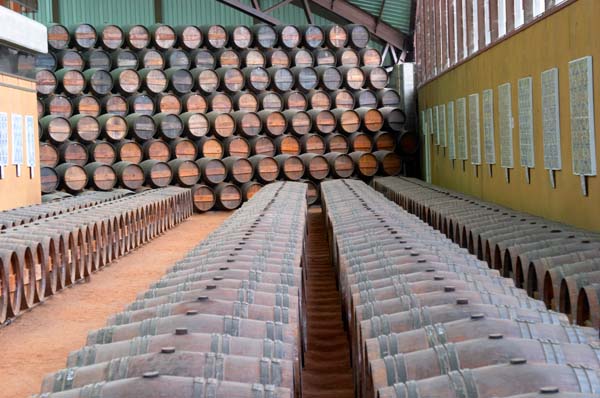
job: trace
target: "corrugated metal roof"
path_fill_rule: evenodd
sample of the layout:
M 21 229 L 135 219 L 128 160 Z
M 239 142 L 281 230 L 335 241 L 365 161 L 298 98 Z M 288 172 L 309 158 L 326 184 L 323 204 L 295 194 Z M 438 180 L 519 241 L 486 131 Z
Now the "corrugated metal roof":
M 41 23 L 48 23 L 52 22 L 53 17 L 52 8 L 52 4 L 50 0 L 39 0 L 38 4 L 38 8 L 37 12 L 33 13 L 26 13 L 25 15 Z
M 273 11 L 272 15 L 281 21 L 285 24 L 300 25 L 307 25 L 308 23 L 302 8 L 292 4 L 281 7 Z M 314 23 L 317 25 L 322 25 L 324 26 L 333 24 L 333 22 L 325 18 L 313 13 Z M 260 0 L 261 9 L 266 9 L 280 2 L 280 0 Z
M 109 23 L 122 25 L 131 24 L 141 24 L 150 25 L 155 22 L 154 5 L 153 0 L 88 0 L 60 0 L 59 7 L 60 20 L 62 24 L 67 25 L 85 22 L 97 25 Z
M 410 28 L 412 0 L 385 0 L 385 3 L 382 15 L 382 20 L 391 26 L 407 34 L 410 33 Z M 349 0 L 347 1 L 353 4 L 374 16 L 378 16 L 382 4 L 382 0 Z
M 185 24 L 206 25 L 210 24 L 233 25 L 253 25 L 253 18 L 228 6 L 215 1 L 197 0 L 163 0 L 163 23 L 175 25 Z M 243 3 L 250 4 L 250 0 L 242 0 Z

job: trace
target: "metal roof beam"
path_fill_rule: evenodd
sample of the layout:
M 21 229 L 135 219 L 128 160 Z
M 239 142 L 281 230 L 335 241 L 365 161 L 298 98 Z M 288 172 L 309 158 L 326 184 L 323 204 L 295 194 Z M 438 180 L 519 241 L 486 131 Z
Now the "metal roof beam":
M 237 0 L 216 0 L 221 3 L 222 3 L 247 14 L 263 22 L 273 25 L 279 25 L 283 23 L 276 18 L 258 9 L 245 4 Z

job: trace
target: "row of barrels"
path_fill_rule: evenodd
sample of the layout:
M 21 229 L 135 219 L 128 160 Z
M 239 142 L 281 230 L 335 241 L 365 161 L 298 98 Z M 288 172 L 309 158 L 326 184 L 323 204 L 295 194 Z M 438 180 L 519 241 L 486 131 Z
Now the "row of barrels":
M 300 375 L 304 316 L 302 266 L 306 228 L 306 186 L 300 183 L 278 182 L 263 189 L 168 271 L 166 275 L 121 312 L 109 317 L 107 327 L 89 332 L 86 346 L 70 354 L 67 361 L 68 368 L 50 374 L 44 378 L 40 397 L 51 398 L 83 397 L 91 391 L 95 397 L 126 396 L 131 398 L 174 397 L 242 397 L 252 398 L 301 397 Z
M 191 195 L 188 189 L 170 187 L 164 189 L 147 191 L 64 213 L 0 231 L 0 323 L 9 322 L 24 311 L 33 307 L 63 289 L 91 276 L 91 274 L 189 217 L 193 213 Z
M 386 398 L 423 397 L 508 397 L 534 394 L 573 397 L 596 397 L 600 392 L 600 347 L 598 329 L 570 325 L 566 315 L 547 310 L 543 302 L 527 296 L 526 292 L 457 245 L 362 182 L 353 180 L 323 182 L 321 186 L 329 238 L 334 248 L 333 257 L 338 276 L 344 314 L 350 335 L 357 396 Z
M 93 206 L 132 194 L 131 191 L 123 189 L 116 189 L 109 192 L 101 192 L 89 191 L 82 195 L 75 197 L 65 198 L 59 201 L 49 202 L 41 204 L 32 205 L 19 207 L 8 210 L 0 211 L 0 230 L 34 222 L 34 221 Z
M 600 251 L 600 235 L 494 204 L 466 195 L 428 184 L 416 179 L 400 178 L 382 178 L 372 182 L 374 187 L 409 211 L 414 214 L 481 259 L 486 260 L 492 268 L 500 271 L 504 276 L 513 278 L 517 286 L 526 290 L 530 296 L 543 300 L 548 307 L 568 314 L 570 319 L 580 325 L 600 327 L 600 262 L 598 258 Z

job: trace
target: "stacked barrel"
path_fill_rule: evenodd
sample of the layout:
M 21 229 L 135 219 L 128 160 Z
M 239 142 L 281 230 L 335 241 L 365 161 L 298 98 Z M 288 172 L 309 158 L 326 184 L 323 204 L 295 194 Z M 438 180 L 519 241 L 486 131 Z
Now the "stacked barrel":
M 549 308 L 566 313 L 570 319 L 580 325 L 600 327 L 600 234 L 594 233 L 483 201 L 477 198 L 431 185 L 415 179 L 386 177 L 373 180 L 374 187 L 420 218 L 481 259 L 486 260 L 492 268 L 499 270 L 504 276 L 513 278 L 517 286 L 526 290 L 530 296 L 543 300 Z
M 505 278 L 472 255 L 362 182 L 353 180 L 339 180 L 322 183 L 323 201 L 339 279 L 344 311 L 351 337 L 357 397 L 509 397 L 524 394 L 587 397 L 600 395 L 600 350 L 598 329 L 571 325 L 566 315 L 547 310 L 544 302 L 529 298 L 524 290 L 515 287 L 512 279 Z
M 188 218 L 193 212 L 190 190 L 177 187 L 169 187 L 121 197 L 115 194 L 111 200 L 99 200 L 105 195 L 91 194 L 82 196 L 80 200 L 96 198 L 97 204 L 82 206 L 64 206 L 59 213 L 52 214 L 46 205 L 39 205 L 45 212 L 36 212 L 31 208 L 29 219 L 22 219 L 18 226 L 0 229 L 0 325 L 43 301 L 61 290 L 89 277 L 98 270 Z
M 42 385 L 43 398 L 57 398 L 92 396 L 163 397 L 246 397 L 251 398 L 300 397 L 300 377 L 303 330 L 302 279 L 301 268 L 306 230 L 306 186 L 300 183 L 278 182 L 264 188 L 180 261 L 159 281 L 122 312 L 109 318 L 107 327 L 90 332 L 85 347 L 70 354 L 67 363 L 68 368 L 47 376 Z
M 53 192 L 56 188 L 78 193 L 85 188 L 108 190 L 116 186 L 134 190 L 142 186 L 162 187 L 171 184 L 194 188 L 197 210 L 204 211 L 213 207 L 236 208 L 244 198 L 249 198 L 263 185 L 278 179 L 296 181 L 303 179 L 316 183 L 326 178 L 346 178 L 352 176 L 368 179 L 376 174 L 395 175 L 401 171 L 402 159 L 398 154 L 414 154 L 416 140 L 402 130 L 406 115 L 398 108 L 401 99 L 397 91 L 387 88 L 389 74 L 381 65 L 381 53 L 368 46 L 370 32 L 362 25 L 307 27 L 258 25 L 226 28 L 219 26 L 95 26 L 84 24 L 69 27 L 55 24 L 48 27 L 50 53 L 37 56 L 33 64 L 23 61 L 19 68 L 29 69 L 37 84 L 41 139 L 42 192 Z

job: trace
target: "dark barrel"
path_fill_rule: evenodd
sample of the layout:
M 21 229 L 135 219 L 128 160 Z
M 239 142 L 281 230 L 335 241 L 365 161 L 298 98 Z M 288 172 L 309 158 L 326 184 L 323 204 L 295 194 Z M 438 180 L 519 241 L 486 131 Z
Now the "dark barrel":
M 156 160 L 145 160 L 139 164 L 143 171 L 144 171 L 145 183 L 155 188 L 159 188 L 164 187 L 170 184 L 173 178 L 173 174 L 168 164 L 164 162 Z
M 354 163 L 353 159 L 349 156 L 345 154 L 332 152 L 324 155 L 328 162 L 330 167 L 332 176 L 336 178 L 347 178 L 351 177 L 354 173 Z
M 93 162 L 97 162 L 105 164 L 112 165 L 117 160 L 117 156 L 115 148 L 111 143 L 102 140 L 98 140 L 88 145 L 87 148 L 89 156 L 89 160 Z
M 195 160 L 197 158 L 197 154 L 198 150 L 194 142 L 187 138 L 177 138 L 170 141 L 169 146 L 171 150 L 171 159 Z
M 206 185 L 202 184 L 196 184 L 191 188 L 192 192 L 192 198 L 195 211 L 202 212 L 209 211 L 214 207 L 216 200 L 215 194 L 212 188 Z
M 95 189 L 102 191 L 106 191 L 110 190 L 114 188 L 117 182 L 117 177 L 115 172 L 111 166 L 101 163 L 97 162 L 88 163 L 84 168 L 87 174 L 89 186 Z
M 125 34 L 122 29 L 118 25 L 106 25 L 95 27 L 98 34 L 98 41 L 103 48 L 109 51 L 112 51 L 120 48 L 124 45 L 125 41 Z
M 198 165 L 192 160 L 179 159 L 173 159 L 168 164 L 172 171 L 175 182 L 182 186 L 189 187 L 194 186 L 198 181 L 200 177 L 200 169 Z
M 378 161 L 376 157 L 372 153 L 364 152 L 353 152 L 348 155 L 354 160 L 355 165 L 355 169 L 357 173 L 360 177 L 367 178 L 374 176 L 378 170 Z
M 233 210 L 240 206 L 242 202 L 242 195 L 241 191 L 238 187 L 233 184 L 224 182 L 217 185 L 214 189 L 216 197 L 216 207 L 222 210 Z
M 130 140 L 121 140 L 114 145 L 114 149 L 116 153 L 116 158 L 120 161 L 125 161 L 137 164 L 143 160 L 144 156 L 144 148 L 138 143 L 134 141 Z M 161 141 L 157 141 L 162 145 L 165 144 Z M 147 145 L 152 148 L 152 144 Z
M 119 186 L 121 186 L 127 189 L 135 190 L 141 187 L 144 183 L 145 178 L 144 173 L 141 167 L 137 164 L 125 161 L 121 161 L 113 164 L 113 169 L 117 176 Z
M 201 178 L 203 182 L 211 186 L 214 186 L 222 182 L 226 179 L 227 175 L 227 169 L 225 165 L 222 160 L 218 159 L 204 158 L 196 160 L 196 164 L 199 166 Z
M 196 141 L 197 146 L 198 150 L 198 155 L 201 157 L 207 158 L 222 159 L 224 152 L 224 148 L 220 141 L 213 137 L 202 137 Z
M 290 155 L 278 155 L 274 157 L 279 165 L 280 172 L 280 176 L 285 178 L 286 180 L 295 181 L 301 179 L 305 172 L 305 167 L 303 161 L 298 156 Z

